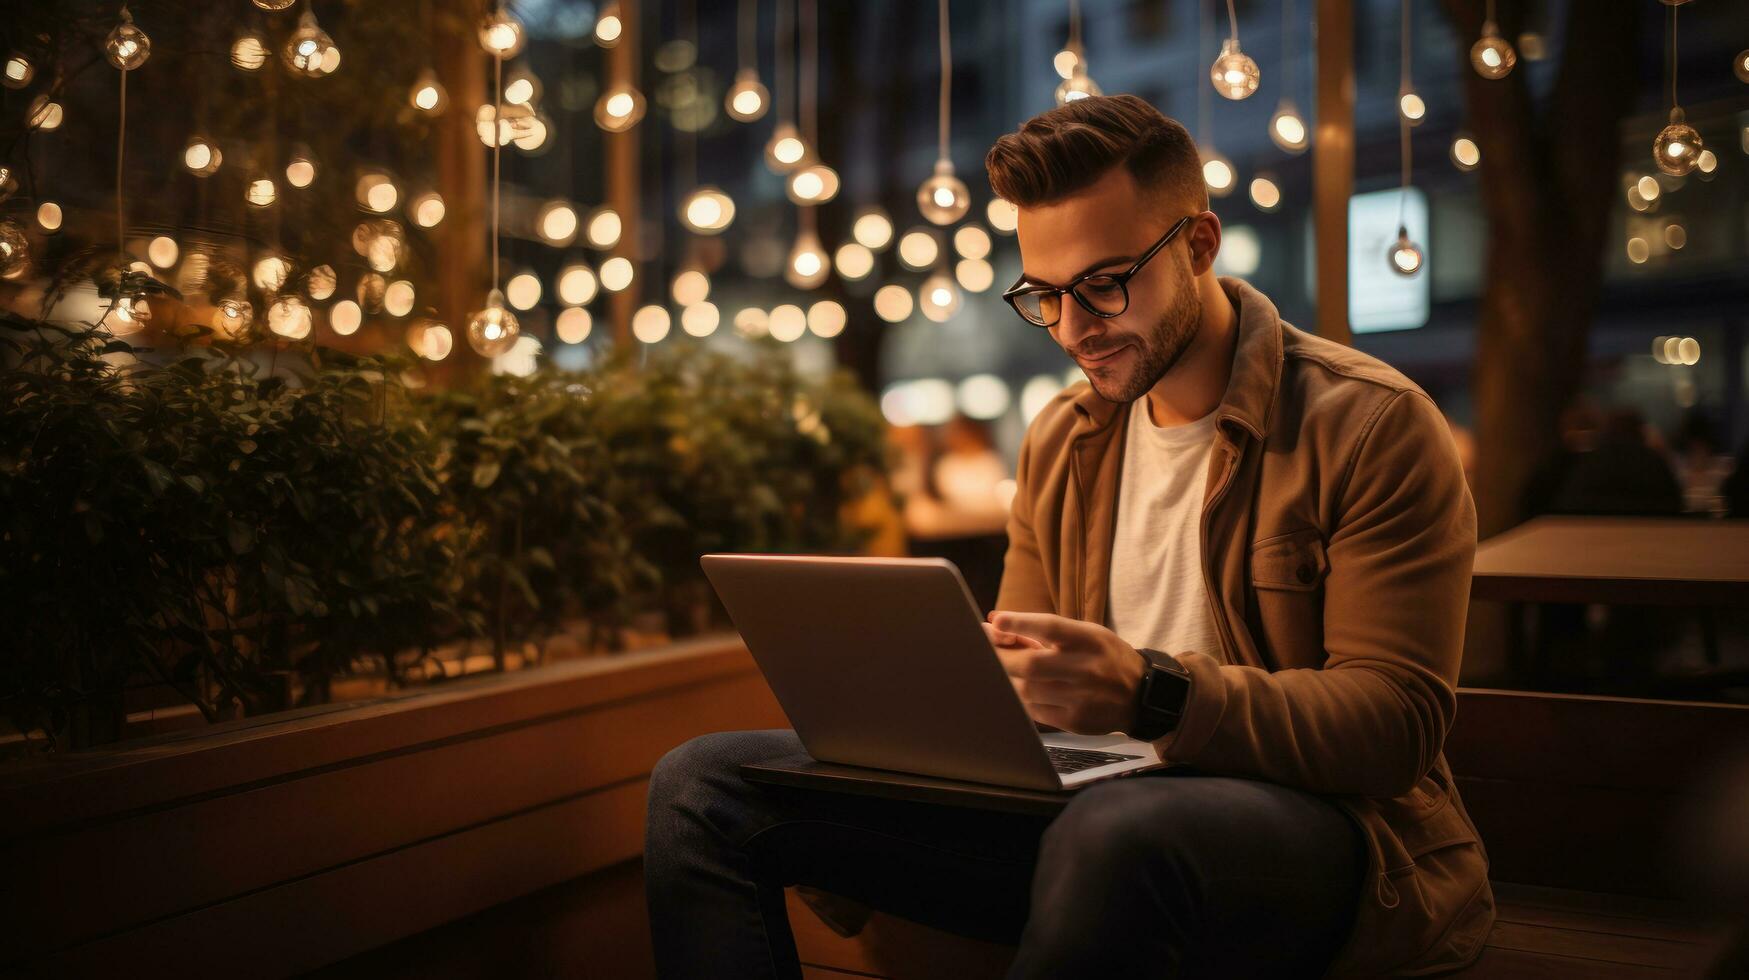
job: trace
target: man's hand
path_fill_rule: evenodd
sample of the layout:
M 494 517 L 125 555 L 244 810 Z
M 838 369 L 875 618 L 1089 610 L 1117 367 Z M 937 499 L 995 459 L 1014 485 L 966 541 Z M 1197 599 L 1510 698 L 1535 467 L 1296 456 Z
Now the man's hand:
M 1134 720 L 1137 692 L 1144 673 L 1144 659 L 1132 646 L 1101 625 L 1048 614 L 994 611 L 983 626 L 1028 714 L 1038 722 L 1076 734 L 1102 734 L 1126 729 Z

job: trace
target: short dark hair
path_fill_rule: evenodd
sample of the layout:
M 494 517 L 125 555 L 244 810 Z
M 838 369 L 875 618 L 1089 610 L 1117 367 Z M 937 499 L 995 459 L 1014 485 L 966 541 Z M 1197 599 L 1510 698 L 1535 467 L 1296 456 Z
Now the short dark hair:
M 1206 210 L 1207 195 L 1198 150 L 1187 129 L 1140 98 L 1129 94 L 1089 97 L 1071 101 L 1031 118 L 1015 132 L 999 137 L 986 156 L 986 170 L 993 191 L 1020 208 L 1058 201 L 1095 183 L 1114 167 L 1123 164 L 1146 193 L 1163 195 Z

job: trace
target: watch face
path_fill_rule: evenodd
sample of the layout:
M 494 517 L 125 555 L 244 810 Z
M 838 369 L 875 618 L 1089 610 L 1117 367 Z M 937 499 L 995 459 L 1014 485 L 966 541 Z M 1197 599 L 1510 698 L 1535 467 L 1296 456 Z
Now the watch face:
M 1155 666 L 1151 670 L 1145 699 L 1151 708 L 1176 713 L 1182 709 L 1190 680 L 1178 672 Z

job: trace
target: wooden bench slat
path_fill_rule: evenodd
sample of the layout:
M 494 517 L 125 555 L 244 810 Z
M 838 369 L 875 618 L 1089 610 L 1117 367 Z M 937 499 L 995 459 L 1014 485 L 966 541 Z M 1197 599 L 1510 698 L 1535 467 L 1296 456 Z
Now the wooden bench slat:
M 1623 935 L 1593 929 L 1585 930 L 1528 924 L 1501 919 L 1496 921 L 1486 945 L 1493 948 L 1591 958 L 1618 963 L 1654 967 L 1667 967 L 1685 964 L 1699 966 L 1694 960 L 1703 958 L 1704 948 L 1688 942 Z
M 1583 978 L 1587 980 L 1648 980 L 1686 975 L 1678 970 L 1616 963 L 1588 958 L 1506 949 L 1489 946 L 1472 966 L 1448 977 L 1454 978 L 1471 977 L 1484 980 L 1550 980 L 1554 978 Z

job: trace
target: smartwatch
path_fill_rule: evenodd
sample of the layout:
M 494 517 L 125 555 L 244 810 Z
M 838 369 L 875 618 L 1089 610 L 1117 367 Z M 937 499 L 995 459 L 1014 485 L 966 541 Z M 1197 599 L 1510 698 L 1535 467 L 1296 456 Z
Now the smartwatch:
M 1139 741 L 1153 741 L 1175 730 L 1183 714 L 1191 683 L 1191 674 L 1173 656 L 1151 649 L 1138 649 L 1146 662 L 1145 671 L 1139 686 L 1136 718 L 1128 733 Z

